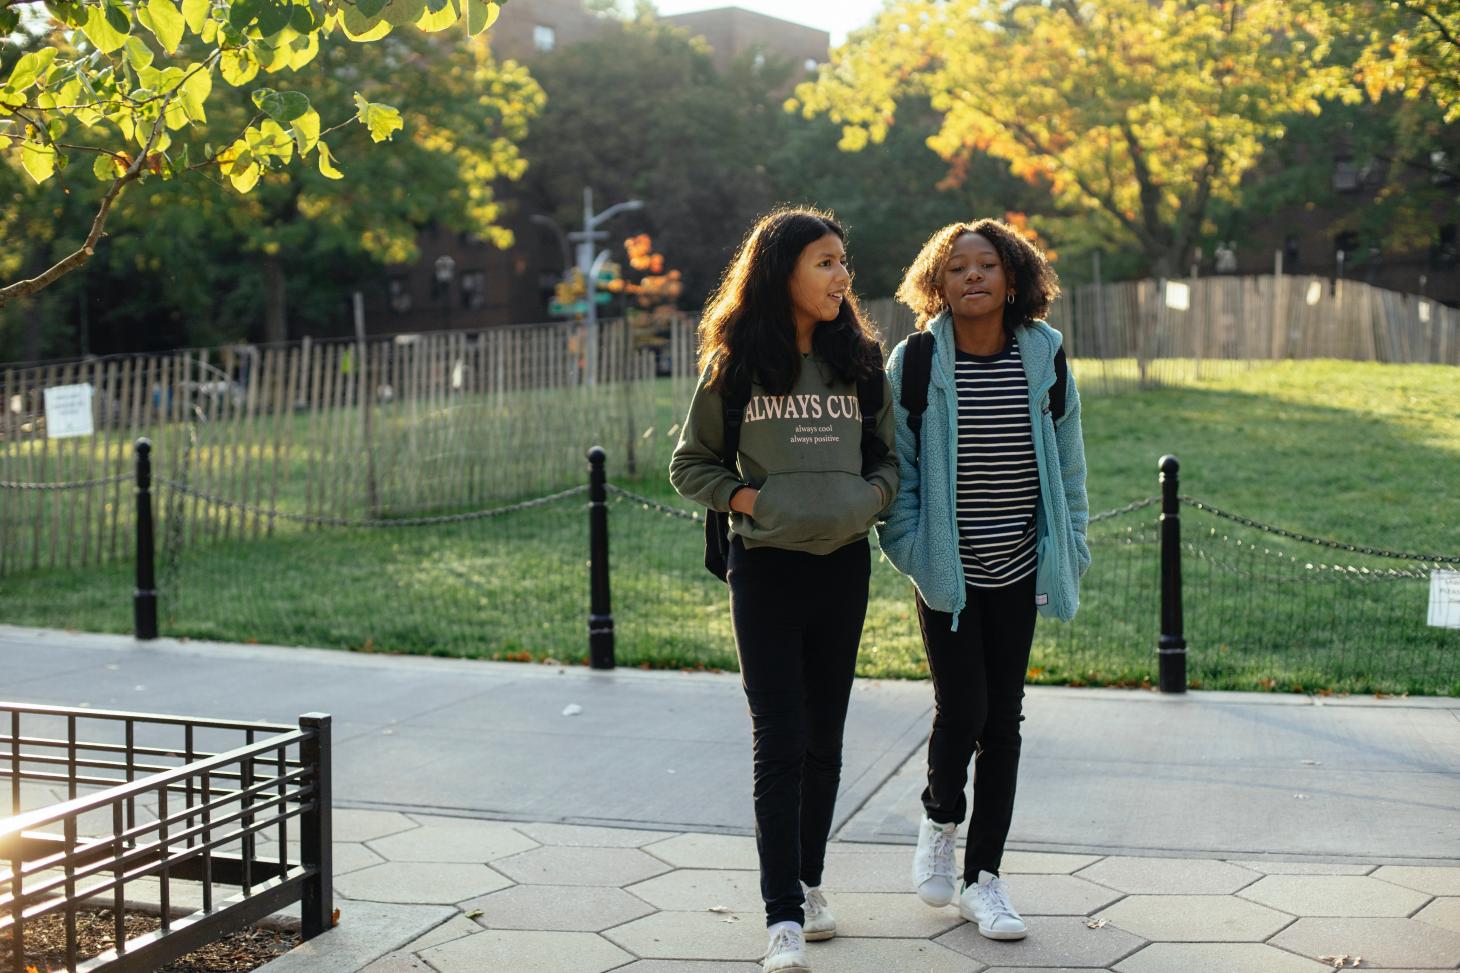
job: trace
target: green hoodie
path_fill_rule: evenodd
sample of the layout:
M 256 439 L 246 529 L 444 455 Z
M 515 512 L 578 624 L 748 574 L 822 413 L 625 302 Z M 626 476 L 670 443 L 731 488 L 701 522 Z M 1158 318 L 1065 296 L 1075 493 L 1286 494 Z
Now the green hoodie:
M 824 554 L 864 537 L 896 496 L 898 476 L 891 388 L 884 377 L 883 404 L 877 416 L 877 434 L 891 450 L 868 477 L 862 477 L 862 423 L 855 383 L 841 383 L 826 363 L 814 354 L 806 357 L 794 387 L 789 395 L 770 395 L 756 383 L 741 425 L 737 477 L 723 465 L 724 425 L 722 399 L 701 377 L 670 465 L 670 481 L 682 496 L 715 510 L 728 511 L 731 494 L 743 484 L 760 490 L 751 516 L 730 512 L 730 528 L 748 548 L 767 546 Z

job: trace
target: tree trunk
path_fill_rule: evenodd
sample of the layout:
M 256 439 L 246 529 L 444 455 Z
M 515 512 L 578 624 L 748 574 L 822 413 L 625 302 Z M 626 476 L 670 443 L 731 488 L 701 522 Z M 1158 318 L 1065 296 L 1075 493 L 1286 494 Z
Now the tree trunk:
M 264 342 L 269 344 L 282 343 L 288 341 L 286 279 L 281 263 L 276 255 L 265 255 L 263 259 L 263 270 L 266 308 Z

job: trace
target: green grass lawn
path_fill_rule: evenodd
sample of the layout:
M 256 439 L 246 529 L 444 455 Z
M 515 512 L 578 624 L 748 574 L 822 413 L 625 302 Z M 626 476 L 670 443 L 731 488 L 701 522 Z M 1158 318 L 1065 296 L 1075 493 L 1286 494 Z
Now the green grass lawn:
M 1084 412 L 1092 512 L 1156 494 L 1157 457 L 1169 451 L 1182 460 L 1182 492 L 1258 521 L 1358 545 L 1460 555 L 1460 422 L 1453 368 L 1322 362 L 1265 365 L 1157 390 L 1086 394 Z M 544 508 L 447 527 L 282 531 L 267 539 L 193 545 L 162 579 L 164 631 L 170 635 L 377 651 L 580 662 L 586 654 L 587 575 L 586 515 L 581 494 Z M 1460 632 L 1425 627 L 1425 567 L 1300 544 L 1184 508 L 1186 630 L 1191 681 L 1207 688 L 1460 693 Z M 619 664 L 664 667 L 735 668 L 724 587 L 702 570 L 700 526 L 618 499 L 611 508 L 613 592 Z M 1094 565 L 1083 586 L 1081 616 L 1070 626 L 1041 622 L 1030 672 L 1035 682 L 1134 685 L 1154 679 L 1158 585 L 1153 507 L 1093 526 Z M 117 632 L 130 630 L 130 564 L 35 571 L 0 576 L 0 617 L 9 622 Z M 861 675 L 920 678 L 926 675 L 907 583 L 883 561 L 876 566 L 859 666 Z M 640 463 L 653 474 L 626 480 L 610 461 L 611 479 L 639 493 L 685 508 L 661 476 L 685 384 L 660 382 L 640 439 Z

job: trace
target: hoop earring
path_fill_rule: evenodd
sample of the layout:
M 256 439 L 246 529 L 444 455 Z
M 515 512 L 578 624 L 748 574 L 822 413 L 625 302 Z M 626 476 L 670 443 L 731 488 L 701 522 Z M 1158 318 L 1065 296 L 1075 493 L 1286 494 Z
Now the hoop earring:
M 1012 305 L 1015 300 L 1015 295 L 1013 292 L 1009 292 L 1007 296 L 1006 303 Z

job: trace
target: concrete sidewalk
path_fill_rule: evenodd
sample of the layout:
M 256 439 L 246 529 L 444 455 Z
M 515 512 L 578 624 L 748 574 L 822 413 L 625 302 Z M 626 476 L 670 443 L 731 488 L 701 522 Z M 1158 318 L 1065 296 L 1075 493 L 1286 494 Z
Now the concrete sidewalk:
M 334 714 L 340 928 L 271 966 L 271 971 L 521 970 L 648 973 L 750 971 L 763 943 L 751 828 L 749 720 L 736 676 L 566 668 L 94 636 L 0 626 L 0 671 L 6 699 L 283 722 L 312 709 Z M 817 971 L 978 971 L 986 968 L 1109 969 L 1137 973 L 1217 966 L 1243 971 L 1323 969 L 1319 956 L 1363 955 L 1365 968 L 1455 969 L 1460 956 L 1460 699 L 1309 698 L 1269 695 L 1030 688 L 1020 789 L 1006 871 L 1033 931 L 1023 944 L 990 944 L 948 910 L 928 910 L 905 891 L 930 708 L 927 684 L 860 681 L 847 727 L 846 764 L 826 882 L 840 925 L 839 938 L 812 951 Z

